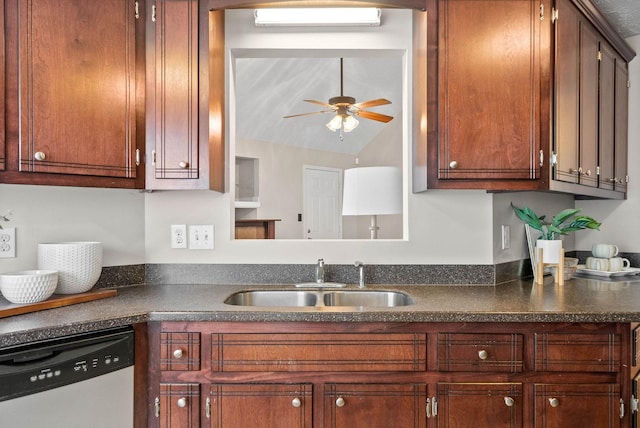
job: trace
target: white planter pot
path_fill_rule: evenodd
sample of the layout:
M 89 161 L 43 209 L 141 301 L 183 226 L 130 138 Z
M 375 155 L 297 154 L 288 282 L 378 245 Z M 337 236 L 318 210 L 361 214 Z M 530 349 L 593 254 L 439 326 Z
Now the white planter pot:
M 537 240 L 536 245 L 537 248 L 542 248 L 543 252 L 542 262 L 548 264 L 559 264 L 563 250 L 562 245 L 562 240 Z

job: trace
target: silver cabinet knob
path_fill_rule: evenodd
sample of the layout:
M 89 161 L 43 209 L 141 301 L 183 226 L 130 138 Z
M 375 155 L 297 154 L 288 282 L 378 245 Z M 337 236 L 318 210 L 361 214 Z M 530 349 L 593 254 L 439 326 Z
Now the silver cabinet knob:
M 549 403 L 551 406 L 552 407 L 558 407 L 559 405 L 559 400 L 556 398 L 549 398 Z
M 46 156 L 44 152 L 38 151 L 40 152 L 36 152 L 34 155 L 35 160 L 40 161 L 41 161 L 45 160 Z
M 181 408 L 184 408 L 186 406 L 187 402 L 186 398 L 183 397 L 177 400 L 177 406 Z
M 507 397 L 509 396 L 505 397 L 504 398 L 505 404 L 507 407 L 511 407 L 514 406 L 515 402 L 515 400 L 511 397 Z
M 183 354 L 183 353 L 182 349 L 176 349 L 175 351 L 174 349 L 173 356 L 176 358 L 182 358 Z
M 179 161 L 179 167 L 182 169 L 184 169 L 188 168 L 189 164 L 189 163 L 185 161 L 181 161 L 180 163 Z
M 293 399 L 291 404 L 292 404 L 293 407 L 298 408 L 301 406 L 301 400 L 297 397 Z
M 482 360 L 484 360 L 488 358 L 488 352 L 485 350 L 480 350 L 478 353 L 478 357 Z
M 449 166 L 451 169 L 455 169 L 459 166 L 458 165 L 457 161 L 451 161 L 449 165 Z
M 342 397 L 338 397 L 336 400 L 336 406 L 338 407 L 342 407 L 346 404 L 344 399 Z

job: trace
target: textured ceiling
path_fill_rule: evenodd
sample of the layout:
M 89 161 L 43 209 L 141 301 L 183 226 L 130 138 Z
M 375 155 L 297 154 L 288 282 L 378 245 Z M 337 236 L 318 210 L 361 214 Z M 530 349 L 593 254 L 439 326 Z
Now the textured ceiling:
M 594 2 L 608 18 L 613 25 L 624 38 L 634 36 L 640 34 L 640 0 L 593 0 Z

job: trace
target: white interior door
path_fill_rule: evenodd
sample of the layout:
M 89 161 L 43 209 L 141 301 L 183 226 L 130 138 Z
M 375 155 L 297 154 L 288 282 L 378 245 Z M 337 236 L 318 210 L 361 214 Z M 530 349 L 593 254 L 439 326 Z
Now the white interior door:
M 341 197 L 342 191 L 342 169 L 311 166 L 305 165 L 303 173 L 304 181 L 303 196 L 304 200 L 303 215 L 304 239 L 340 239 L 342 235 Z

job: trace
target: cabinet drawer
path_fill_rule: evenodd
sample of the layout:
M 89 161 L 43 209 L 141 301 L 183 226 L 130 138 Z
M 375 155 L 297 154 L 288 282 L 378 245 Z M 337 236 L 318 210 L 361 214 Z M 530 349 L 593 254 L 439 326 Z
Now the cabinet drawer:
M 211 427 L 268 427 L 312 428 L 312 394 L 313 386 L 309 384 L 212 384 L 211 389 Z
M 426 335 L 410 333 L 358 334 L 261 334 L 212 334 L 212 370 L 224 372 L 271 371 L 421 371 L 426 370 Z
M 619 334 L 575 334 L 553 333 L 536 333 L 535 338 L 535 371 L 596 372 L 615 372 L 620 370 L 621 358 L 621 339 Z
M 523 336 L 519 334 L 476 334 L 438 333 L 438 371 L 473 371 L 484 372 L 488 371 L 507 372 L 523 372 Z
M 200 370 L 200 333 L 172 332 L 160 333 L 160 370 L 165 371 L 195 371 Z

